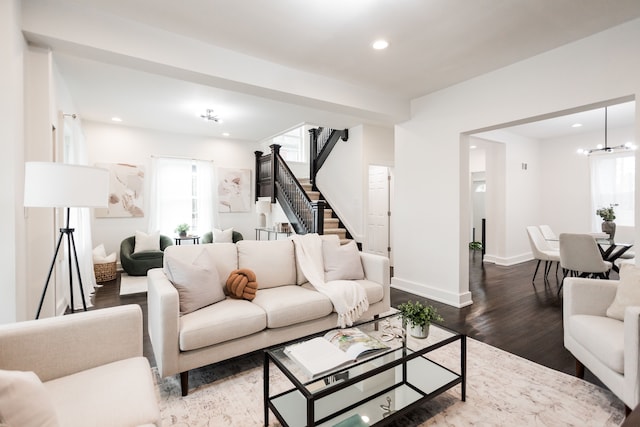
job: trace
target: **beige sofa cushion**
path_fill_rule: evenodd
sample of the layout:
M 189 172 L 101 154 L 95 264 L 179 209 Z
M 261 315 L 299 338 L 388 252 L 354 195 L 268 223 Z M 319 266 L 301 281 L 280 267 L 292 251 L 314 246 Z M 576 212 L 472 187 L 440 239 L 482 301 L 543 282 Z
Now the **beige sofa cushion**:
M 238 268 L 245 268 L 254 271 L 258 285 L 258 295 L 260 290 L 285 285 L 296 284 L 296 269 L 293 242 L 289 239 L 279 239 L 281 240 L 263 241 L 242 240 L 236 243 L 238 251 Z
M 55 427 L 59 426 L 57 415 L 51 398 L 46 388 L 34 372 L 24 371 L 0 370 L 0 425 L 27 427 Z
M 211 243 L 213 244 L 191 245 L 173 245 L 166 248 L 164 252 L 163 270 L 168 279 L 173 282 L 173 278 L 167 265 L 168 259 L 173 258 L 178 259 L 185 263 L 193 263 L 196 258 L 202 253 L 203 249 L 209 253 L 214 261 L 219 277 L 220 285 L 223 289 L 229 274 L 234 270 L 238 268 L 237 263 L 237 252 L 236 245 L 232 243 Z
M 167 261 L 167 265 L 173 279 L 172 283 L 178 291 L 179 297 L 180 314 L 183 315 L 225 299 L 225 295 L 221 285 L 217 269 L 212 255 L 205 249 L 201 249 L 200 255 L 191 263 L 186 263 L 174 257 L 170 257 Z
M 179 347 L 181 351 L 187 351 L 205 347 L 252 334 L 263 330 L 266 326 L 266 315 L 263 309 L 249 301 L 227 298 L 227 299 L 180 317 Z
M 266 313 L 268 328 L 276 328 L 283 327 L 316 319 L 329 315 L 333 310 L 333 306 L 329 298 L 313 289 L 306 288 L 295 285 L 287 285 L 274 288 L 259 290 L 253 302 L 255 304 L 261 307 Z
M 160 419 L 157 402 L 153 400 L 156 395 L 150 365 L 145 357 L 136 357 L 118 361 L 44 383 L 54 403 L 61 426 L 69 427 L 136 426 L 152 423 Z
M 324 263 L 324 269 L 325 281 L 340 280 L 359 280 L 365 277 L 358 249 L 354 240 L 344 245 L 336 245 L 331 242 L 323 241 L 322 248 Z

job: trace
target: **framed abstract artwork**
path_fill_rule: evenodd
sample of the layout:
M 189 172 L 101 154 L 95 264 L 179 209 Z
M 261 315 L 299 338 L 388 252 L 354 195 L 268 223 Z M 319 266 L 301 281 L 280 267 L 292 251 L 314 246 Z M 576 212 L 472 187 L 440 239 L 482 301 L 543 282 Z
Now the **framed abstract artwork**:
M 113 164 L 96 164 L 96 166 L 109 170 L 109 199 L 107 208 L 95 208 L 95 216 L 98 218 L 121 218 L 144 217 L 144 201 L 143 197 L 144 183 L 144 167 L 139 165 L 135 165 L 120 163 Z
M 218 182 L 218 212 L 247 212 L 251 210 L 251 176 L 250 169 L 217 168 Z

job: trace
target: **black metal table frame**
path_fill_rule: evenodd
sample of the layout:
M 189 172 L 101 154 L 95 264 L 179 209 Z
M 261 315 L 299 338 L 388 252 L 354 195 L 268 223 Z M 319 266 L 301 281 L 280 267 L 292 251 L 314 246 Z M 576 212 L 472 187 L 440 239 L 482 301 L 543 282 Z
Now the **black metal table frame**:
M 338 410 L 317 421 L 318 424 L 348 411 L 366 402 L 376 398 L 402 385 L 407 385 L 424 396 L 411 404 L 394 413 L 374 425 L 379 426 L 385 425 L 407 412 L 458 384 L 461 384 L 461 400 L 466 401 L 466 335 L 458 333 L 445 327 L 438 325 L 438 327 L 450 332 L 455 335 L 416 351 L 406 348 L 406 338 L 403 343 L 403 347 L 382 353 L 378 357 L 397 351 L 403 351 L 403 356 L 401 358 L 385 364 L 364 373 L 335 384 L 320 391 L 312 394 L 307 389 L 277 358 L 273 356 L 270 349 L 264 349 L 263 385 L 264 405 L 264 425 L 268 427 L 269 411 L 270 409 L 282 425 L 287 426 L 286 421 L 271 401 L 296 389 L 303 395 L 306 401 L 307 421 L 307 426 L 316 426 L 314 406 L 316 400 L 384 372 L 402 364 L 402 381 L 395 383 L 373 395 Z M 422 357 L 454 374 L 458 377 L 428 394 L 418 389 L 412 385 L 407 377 L 407 362 L 418 357 Z M 459 340 L 461 347 L 460 374 L 453 371 L 423 356 L 439 348 Z M 269 396 L 269 364 L 271 360 L 278 368 L 292 383 L 295 387 L 286 391 L 273 396 Z M 338 375 L 340 371 L 335 371 L 323 376 L 312 379 L 318 381 L 324 378 Z M 345 368 L 347 370 L 361 364 L 356 363 Z M 305 338 L 292 341 L 299 342 Z M 321 334 L 314 334 L 309 337 L 317 336 Z M 364 362 L 369 362 L 373 359 L 368 359 Z M 378 319 L 370 322 L 381 321 Z M 280 348 L 283 344 L 276 346 Z
M 608 241 L 605 243 L 598 242 L 598 246 L 603 260 L 606 261 L 611 262 L 613 270 L 619 273 L 619 269 L 614 262 L 619 258 L 633 246 L 633 244 L 617 244 L 610 240 L 606 240 Z M 603 247 L 603 245 L 609 245 L 605 250 Z M 621 248 L 616 251 L 619 246 Z

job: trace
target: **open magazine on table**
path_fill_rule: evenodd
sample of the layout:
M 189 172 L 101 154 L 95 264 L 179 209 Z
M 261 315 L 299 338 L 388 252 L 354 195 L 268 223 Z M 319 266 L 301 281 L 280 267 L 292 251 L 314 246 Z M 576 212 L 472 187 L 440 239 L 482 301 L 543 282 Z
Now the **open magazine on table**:
M 290 345 L 285 348 L 285 354 L 300 365 L 310 376 L 316 376 L 338 367 L 355 361 L 360 357 L 389 348 L 387 345 L 356 328 L 332 330 L 321 337 L 314 338 L 300 343 Z

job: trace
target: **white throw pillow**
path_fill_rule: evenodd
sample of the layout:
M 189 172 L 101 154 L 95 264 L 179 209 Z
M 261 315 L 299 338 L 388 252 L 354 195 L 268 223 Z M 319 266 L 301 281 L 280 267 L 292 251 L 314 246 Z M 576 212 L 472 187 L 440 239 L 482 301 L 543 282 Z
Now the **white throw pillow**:
M 219 276 L 213 259 L 208 251 L 203 250 L 197 258 L 190 264 L 173 257 L 167 259 L 167 264 L 173 280 L 172 282 L 178 291 L 179 295 L 180 315 L 187 314 L 225 299 L 224 292 L 220 284 Z
M 136 231 L 135 238 L 134 249 L 134 253 L 145 251 L 160 251 L 160 235 L 159 231 L 148 234 L 141 231 Z
M 627 306 L 640 306 L 640 269 L 631 264 L 621 264 L 619 274 L 620 280 L 613 303 L 609 307 L 606 312 L 606 316 L 624 321 L 624 313 Z
M 325 276 L 325 281 L 340 280 L 359 280 L 364 279 L 364 273 L 358 249 L 355 240 L 343 245 L 336 245 L 332 242 L 323 241 L 323 252 Z
M 94 248 L 92 252 L 93 258 L 94 263 L 103 263 L 104 258 L 106 258 L 106 251 L 104 245 L 105 244 L 101 244 Z
M 57 427 L 59 424 L 52 400 L 45 387 L 34 372 L 0 370 L 0 423 L 5 423 L 9 426 L 32 427 Z
M 233 228 L 229 228 L 225 230 L 215 229 L 214 227 L 213 232 L 213 242 L 216 243 L 233 243 Z

